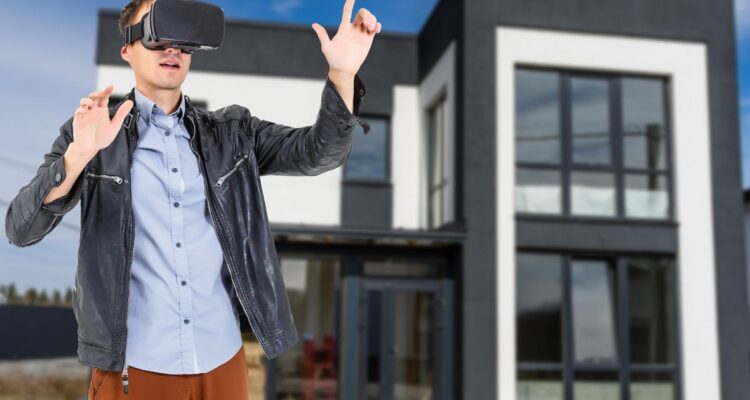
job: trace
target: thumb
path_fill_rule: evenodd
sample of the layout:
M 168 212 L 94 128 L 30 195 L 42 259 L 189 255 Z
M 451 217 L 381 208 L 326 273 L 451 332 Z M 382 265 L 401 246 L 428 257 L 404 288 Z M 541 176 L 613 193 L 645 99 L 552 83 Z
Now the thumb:
M 134 105 L 133 100 L 128 100 L 121 104 L 112 120 L 110 125 L 115 131 L 119 131 L 120 128 L 129 112 L 130 112 Z
M 320 42 L 322 47 L 326 46 L 330 41 L 330 39 L 326 31 L 321 25 L 317 23 L 313 23 L 312 26 L 313 29 L 316 33 Z

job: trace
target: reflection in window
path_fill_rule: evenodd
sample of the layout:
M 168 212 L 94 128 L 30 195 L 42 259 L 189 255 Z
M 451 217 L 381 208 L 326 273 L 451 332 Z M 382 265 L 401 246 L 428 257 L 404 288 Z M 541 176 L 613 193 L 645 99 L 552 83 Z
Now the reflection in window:
M 536 169 L 517 168 L 516 173 L 515 200 L 516 210 L 520 212 L 524 212 L 544 214 L 560 214 L 562 206 L 561 201 L 561 193 L 560 172 L 556 170 Z
M 667 80 L 662 78 L 646 78 L 605 73 L 558 71 L 540 68 L 524 67 L 515 70 L 515 158 L 517 173 L 515 197 L 515 211 L 524 215 L 551 214 L 605 218 L 631 218 L 670 219 L 672 215 L 670 159 L 666 96 Z
M 575 361 L 579 363 L 594 364 L 607 363 L 617 363 L 615 318 L 616 300 L 614 270 L 606 261 L 596 261 L 574 260 L 571 266 L 571 286 L 573 331 L 575 354 Z
M 444 96 L 440 101 L 428 111 L 428 180 L 429 184 L 428 189 L 428 205 L 429 209 L 428 214 L 428 224 L 430 228 L 434 228 L 439 227 L 444 224 L 445 206 L 445 199 L 447 195 L 447 188 L 448 182 L 445 155 L 446 132 L 447 128 L 445 125 L 446 113 L 446 101 Z
M 361 126 L 357 125 L 352 131 L 352 147 L 351 152 L 346 162 L 344 170 L 344 175 L 345 179 L 359 179 L 377 181 L 384 181 L 388 180 L 388 172 L 387 163 L 389 158 L 388 139 L 388 120 L 383 118 L 363 118 L 370 124 L 371 128 L 370 132 L 365 134 Z
M 580 172 L 575 172 L 571 174 L 571 214 L 578 215 L 611 216 L 616 215 L 616 197 L 614 177 L 612 173 Z
M 559 255 L 527 254 L 520 253 L 517 259 L 517 287 L 524 289 L 517 292 L 517 359 L 522 362 L 562 362 L 562 259 Z
M 281 268 L 288 294 L 293 317 L 301 340 L 289 350 L 276 358 L 276 389 L 278 399 L 299 399 L 324 397 L 337 398 L 338 365 L 336 321 L 338 311 L 337 302 L 337 295 L 339 288 L 340 261 L 338 259 L 291 257 L 281 257 Z M 265 398 L 265 394 L 258 394 L 256 398 Z
M 559 79 L 557 73 L 551 72 L 528 70 L 517 70 L 516 75 L 516 159 L 520 161 L 558 164 L 560 160 L 560 132 Z
M 629 299 L 629 327 L 631 340 L 630 349 L 631 364 L 665 364 L 674 362 L 673 348 L 674 334 L 675 309 L 673 288 L 675 284 L 672 272 L 672 261 L 663 259 L 639 258 L 633 258 L 629 260 L 628 276 L 630 291 L 633 295 Z
M 633 78 L 622 78 L 622 111 L 624 156 L 626 168 L 653 169 L 666 169 L 666 137 L 664 99 L 664 81 L 659 79 Z
M 673 258 L 645 256 L 581 258 L 573 254 L 518 252 L 516 270 L 516 347 L 518 375 L 517 382 L 518 399 L 561 399 L 567 390 L 571 390 L 574 399 L 620 399 L 622 384 L 629 391 L 631 399 L 673 400 L 678 380 L 675 351 L 676 343 L 675 264 Z M 628 353 L 620 355 L 620 349 L 629 349 Z M 562 380 L 562 376 L 572 376 L 570 381 Z
M 517 400 L 563 400 L 564 397 L 562 377 L 562 373 L 557 371 L 518 371 Z
M 610 126 L 609 103 L 609 80 L 599 79 L 576 78 L 571 80 L 572 122 L 573 148 L 573 162 L 585 164 L 610 164 Z
M 617 372 L 576 372 L 575 376 L 574 391 L 574 400 L 590 400 L 595 399 L 616 400 L 620 399 L 620 386 L 619 377 Z
M 630 396 L 630 400 L 673 400 L 675 397 L 675 391 L 673 374 L 668 372 L 633 372 L 631 375 Z
M 628 217 L 649 218 L 667 218 L 669 210 L 669 199 L 666 176 L 653 173 L 646 174 L 625 174 L 625 212 Z

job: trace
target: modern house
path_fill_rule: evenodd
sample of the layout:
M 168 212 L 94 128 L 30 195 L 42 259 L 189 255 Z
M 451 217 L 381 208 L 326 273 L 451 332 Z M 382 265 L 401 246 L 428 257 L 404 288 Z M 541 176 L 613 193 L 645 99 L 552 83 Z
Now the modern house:
M 262 176 L 262 185 L 301 342 L 290 351 L 256 366 L 265 398 L 416 399 L 558 399 L 741 400 L 750 393 L 747 298 L 740 174 L 738 95 L 733 3 L 729 0 L 534 0 L 440 0 L 418 35 L 380 33 L 360 74 L 368 89 L 359 112 L 374 128 L 366 135 L 357 127 L 351 156 L 343 167 L 312 177 Z M 261 119 L 298 127 L 314 124 L 328 67 L 311 27 L 228 19 L 225 43 L 219 51 L 195 54 L 184 92 L 211 111 L 236 102 Z M 116 10 L 100 11 L 97 42 L 98 88 L 112 83 L 121 96 L 135 84 L 131 70 L 120 58 Z

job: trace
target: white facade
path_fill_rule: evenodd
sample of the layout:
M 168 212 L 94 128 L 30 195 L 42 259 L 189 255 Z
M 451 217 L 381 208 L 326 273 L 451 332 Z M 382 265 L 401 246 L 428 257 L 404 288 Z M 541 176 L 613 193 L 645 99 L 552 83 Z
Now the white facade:
M 720 399 L 720 390 L 715 279 L 714 244 L 708 105 L 706 48 L 704 44 L 683 42 L 518 28 L 496 27 L 497 166 L 497 276 L 498 388 L 497 399 L 516 400 L 515 271 L 516 260 L 514 191 L 515 187 L 514 128 L 514 69 L 517 64 L 615 72 L 652 74 L 668 78 L 671 83 L 674 171 L 674 199 L 679 243 L 677 257 L 682 368 L 681 383 L 683 398 L 687 400 Z

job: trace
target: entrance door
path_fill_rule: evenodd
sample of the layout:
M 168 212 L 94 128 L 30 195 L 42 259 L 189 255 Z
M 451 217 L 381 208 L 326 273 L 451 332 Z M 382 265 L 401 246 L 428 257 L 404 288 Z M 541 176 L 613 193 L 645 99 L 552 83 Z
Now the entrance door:
M 443 295 L 439 280 L 418 280 L 379 278 L 364 278 L 360 292 L 359 329 L 359 398 L 370 400 L 422 400 L 443 399 L 441 392 L 444 388 L 440 379 L 443 368 L 443 323 Z

